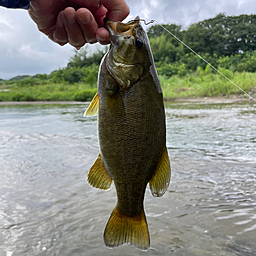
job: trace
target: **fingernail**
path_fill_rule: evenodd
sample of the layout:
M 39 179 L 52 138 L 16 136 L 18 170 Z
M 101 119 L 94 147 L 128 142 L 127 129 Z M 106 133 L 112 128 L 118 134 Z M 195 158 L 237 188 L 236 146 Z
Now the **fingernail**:
M 53 41 L 60 44 L 66 44 L 67 42 L 67 40 L 65 39 L 61 39 L 57 38 L 56 33 L 56 31 L 54 31 L 53 36 Z
M 106 37 L 104 36 L 101 37 L 97 35 L 96 36 L 97 41 L 102 41 L 102 42 L 106 41 Z
M 87 13 L 83 13 L 85 14 L 82 14 L 78 17 L 80 22 L 83 24 L 88 24 L 90 21 L 90 15 Z
M 56 31 L 54 31 L 53 36 L 53 41 L 56 42 L 57 42 L 56 33 Z
M 98 42 L 97 41 L 96 39 L 95 39 L 91 40 L 87 43 L 93 44 Z

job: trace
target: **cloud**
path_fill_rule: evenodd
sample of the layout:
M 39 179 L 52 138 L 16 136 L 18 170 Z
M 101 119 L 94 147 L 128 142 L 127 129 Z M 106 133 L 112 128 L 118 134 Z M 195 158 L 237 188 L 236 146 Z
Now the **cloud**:
M 232 0 L 234 1 L 226 0 L 219 1 L 213 0 L 178 0 L 180 1 L 172 0 L 158 0 L 154 1 L 143 0 L 139 1 L 135 0 L 127 0 L 128 5 L 130 6 L 132 15 L 133 17 L 139 14 L 141 18 L 150 19 L 148 20 L 154 19 L 161 23 L 172 23 L 181 24 L 185 28 L 191 24 L 205 19 L 214 17 L 218 14 L 223 12 L 229 15 L 251 14 L 256 12 L 256 6 L 254 0 Z
M 0 20 L 0 40 L 7 40 L 8 36 L 11 36 L 12 27 L 7 22 L 3 20 Z
M 34 43 L 34 48 L 32 44 L 22 44 L 18 50 L 18 54 L 17 57 L 29 59 L 27 60 L 38 60 L 39 62 L 46 59 L 51 59 L 52 57 L 50 53 L 43 51 L 37 50 L 37 48 L 35 44 Z
M 31 20 L 26 11 L 22 10 L 8 10 L 0 7 L 0 78 L 8 79 L 14 76 L 24 74 L 33 75 L 39 73 L 49 73 L 61 67 L 65 67 L 69 59 L 73 54 L 73 48 L 69 45 L 62 47 L 52 42 L 44 35 L 38 31 L 35 24 Z

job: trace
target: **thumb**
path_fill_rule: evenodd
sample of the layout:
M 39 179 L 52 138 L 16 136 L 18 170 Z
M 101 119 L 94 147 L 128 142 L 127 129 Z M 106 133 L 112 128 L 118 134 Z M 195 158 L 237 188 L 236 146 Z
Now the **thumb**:
M 124 0 L 102 0 L 101 3 L 108 11 L 107 14 L 107 18 L 112 21 L 121 21 L 129 15 L 130 11 L 129 7 L 128 6 Z

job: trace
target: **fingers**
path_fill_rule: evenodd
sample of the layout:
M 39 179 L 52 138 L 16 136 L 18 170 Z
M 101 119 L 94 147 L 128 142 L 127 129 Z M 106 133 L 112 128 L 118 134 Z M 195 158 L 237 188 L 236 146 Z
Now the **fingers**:
M 62 46 L 68 43 L 68 35 L 67 35 L 65 27 L 63 22 L 64 18 L 64 11 L 60 12 L 57 18 L 56 24 L 55 31 L 54 31 L 51 39 L 55 42 Z
M 110 39 L 109 32 L 104 28 L 103 27 L 99 28 L 96 32 L 96 36 L 97 40 L 100 44 L 105 45 L 109 43 L 110 43 Z
M 98 25 L 94 18 L 94 17 L 90 11 L 88 9 L 84 8 L 81 8 L 76 11 L 76 20 L 77 20 L 83 34 L 83 36 L 86 42 L 91 43 L 96 43 L 97 41 L 95 35 L 98 28 Z
M 107 18 L 113 21 L 123 20 L 129 13 L 129 8 L 124 0 L 90 0 L 86 1 L 82 0 L 69 0 L 57 1 L 50 0 L 48 1 L 38 1 L 32 2 L 28 13 L 37 25 L 39 30 L 48 36 L 52 40 L 60 45 L 64 45 L 68 43 L 78 49 L 86 43 L 93 43 L 98 42 L 102 44 L 109 44 L 109 33 L 104 27 L 103 19 L 107 13 Z M 73 8 L 75 5 L 76 10 Z M 67 7 L 68 6 L 74 6 L 72 7 Z M 97 7 L 101 4 L 99 8 Z
M 83 32 L 81 28 L 76 19 L 76 12 L 74 8 L 70 7 L 69 7 L 64 10 L 62 16 L 61 14 L 61 19 L 65 28 L 69 44 L 79 49 L 87 42 L 85 38 L 84 37 Z M 57 38 L 56 32 L 55 35 Z
M 106 45 L 106 44 L 110 43 L 110 41 L 109 32 L 104 28 L 104 24 L 103 20 L 107 15 L 107 18 L 113 21 L 121 21 L 128 15 L 130 11 L 128 6 L 124 0 L 102 0 L 101 2 L 102 6 L 96 10 L 93 14 L 98 23 L 99 27 L 96 32 L 96 36 L 97 40 L 100 44 Z
M 95 19 L 96 20 L 99 27 L 104 27 L 104 24 L 103 19 L 105 18 L 108 11 L 102 4 L 100 7 L 96 9 L 93 13 L 93 15 Z
M 79 23 L 82 29 L 85 40 L 90 43 L 94 43 L 98 42 L 105 45 L 109 43 L 110 42 L 109 38 L 109 34 L 107 30 L 103 27 L 104 25 L 103 19 L 106 16 L 107 10 L 104 6 L 100 6 L 97 10 L 93 12 L 93 14 L 88 10 L 85 8 L 81 8 L 77 10 L 77 14 L 76 16 Z
M 102 44 L 109 44 L 109 35 L 108 31 L 104 28 L 99 29 L 98 24 L 93 15 L 89 10 L 85 8 L 81 8 L 76 11 L 73 8 L 69 7 L 59 13 L 56 24 L 56 27 L 51 39 L 55 42 L 61 45 L 68 43 L 73 46 L 79 49 L 86 43 L 94 43 L 99 42 Z M 96 16 L 99 20 L 104 18 L 107 11 L 104 7 L 97 10 Z
M 108 19 L 114 21 L 121 21 L 127 17 L 128 16 L 130 11 L 128 6 L 124 0 L 101 0 L 101 4 L 105 6 L 106 7 L 108 11 L 107 16 Z
M 65 9 L 61 15 L 60 18 L 64 23 L 58 22 L 58 28 L 56 25 L 56 31 L 54 34 L 55 39 L 58 43 L 63 45 L 67 42 L 78 49 L 86 43 L 94 43 L 98 42 L 104 45 L 110 43 L 109 32 L 104 28 L 104 24 L 103 20 L 106 15 L 110 19 L 114 21 L 123 20 L 129 13 L 129 8 L 125 1 L 119 0 L 102 0 L 101 3 L 102 5 L 91 13 L 87 8 L 80 8 L 76 11 L 70 7 Z

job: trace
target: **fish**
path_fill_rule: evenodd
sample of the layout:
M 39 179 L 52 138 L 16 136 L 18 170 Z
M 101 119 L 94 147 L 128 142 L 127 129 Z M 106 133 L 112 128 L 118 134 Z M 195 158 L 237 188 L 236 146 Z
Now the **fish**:
M 170 183 L 171 169 L 166 143 L 166 131 L 165 114 L 162 90 L 155 66 L 148 38 L 140 22 L 140 18 L 136 17 L 135 19 L 126 23 L 104 20 L 105 26 L 109 32 L 111 44 L 108 51 L 101 61 L 98 77 L 97 92 L 86 111 L 84 116 L 90 116 L 98 114 L 98 133 L 100 153 L 88 173 L 87 178 L 89 184 L 94 187 L 108 191 L 114 184 L 117 195 L 117 203 L 106 225 L 103 237 L 106 246 L 112 248 L 125 244 L 129 244 L 141 250 L 148 250 L 150 246 L 150 237 L 144 207 L 144 201 L 145 191 L 148 184 L 154 197 L 161 197 L 166 191 Z

